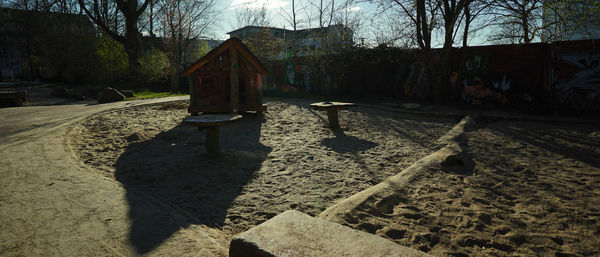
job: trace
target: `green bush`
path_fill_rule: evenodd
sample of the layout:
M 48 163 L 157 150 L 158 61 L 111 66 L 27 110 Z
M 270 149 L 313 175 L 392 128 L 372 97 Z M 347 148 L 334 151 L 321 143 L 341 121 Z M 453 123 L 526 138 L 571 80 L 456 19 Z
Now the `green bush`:
M 103 81 L 114 81 L 122 78 L 126 76 L 128 72 L 128 57 L 123 45 L 106 35 L 101 35 L 96 42 L 96 52 L 100 61 L 99 79 Z
M 208 53 L 211 49 L 206 41 L 202 40 L 204 41 L 199 41 L 201 42 L 196 45 L 192 45 L 188 47 L 185 52 L 184 57 L 184 64 L 186 67 L 197 61 L 197 60 L 201 58 Z
M 142 76 L 142 80 L 146 82 L 150 82 L 157 81 L 163 78 L 166 78 L 169 66 L 169 61 L 167 55 L 158 49 L 153 49 L 148 51 L 139 59 L 140 67 L 140 75 Z

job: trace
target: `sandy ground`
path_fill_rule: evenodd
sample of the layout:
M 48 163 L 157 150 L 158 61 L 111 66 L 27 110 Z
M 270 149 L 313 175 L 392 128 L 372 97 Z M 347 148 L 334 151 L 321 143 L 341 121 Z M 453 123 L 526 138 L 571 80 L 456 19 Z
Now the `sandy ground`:
M 188 115 L 183 104 L 163 104 L 117 110 L 90 117 L 71 131 L 69 141 L 82 162 L 107 177 L 119 181 L 126 190 L 140 192 L 161 199 L 175 206 L 187 217 L 190 224 L 203 224 L 218 228 L 231 235 L 244 231 L 288 209 L 295 209 L 314 216 L 332 204 L 377 183 L 399 171 L 437 148 L 433 142 L 451 128 L 456 121 L 451 119 L 396 114 L 359 107 L 339 112 L 342 130 L 334 132 L 326 127 L 326 113 L 316 112 L 308 107 L 309 101 L 287 100 L 267 102 L 269 112 L 264 116 L 248 116 L 236 123 L 220 128 L 222 155 L 219 159 L 207 159 L 204 147 L 204 132 L 200 132 L 194 127 L 181 125 L 182 119 Z M 134 223 L 132 233 L 136 235 L 136 220 L 143 227 L 148 216 L 143 209 L 136 210 L 136 202 L 131 202 Z M 166 237 L 177 228 L 163 228 L 165 234 L 156 236 Z
M 187 113 L 183 104 L 161 104 L 127 107 L 82 118 L 91 112 L 81 106 L 66 122 L 57 116 L 48 123 L 28 121 L 32 129 L 1 125 L 2 131 L 9 131 L 9 141 L 0 143 L 0 172 L 0 255 L 13 256 L 154 255 L 225 256 L 231 236 L 258 224 L 285 210 L 295 209 L 314 216 L 329 206 L 381 181 L 441 147 L 434 142 L 459 120 L 401 114 L 359 107 L 340 113 L 341 131 L 333 132 L 325 126 L 326 114 L 309 110 L 307 101 L 268 101 L 269 111 L 265 116 L 250 116 L 221 129 L 222 156 L 218 159 L 206 159 L 204 145 L 204 132 L 180 124 Z M 597 125 L 568 125 L 488 120 L 486 124 L 467 133 L 465 145 L 468 160 L 464 166 L 450 166 L 428 174 L 403 189 L 403 196 L 390 209 L 367 205 L 346 214 L 343 224 L 387 238 L 395 242 L 440 256 L 600 256 L 600 130 Z M 7 112 L 6 118 L 18 120 L 12 112 Z M 30 109 L 33 116 L 39 109 Z
M 464 165 L 453 165 L 432 170 L 403 189 L 402 194 L 385 208 L 375 199 L 345 214 L 344 224 L 359 229 L 380 235 L 403 245 L 419 249 L 438 256 L 600 256 L 600 138 L 600 131 L 597 125 L 559 125 L 555 124 L 505 121 L 491 122 L 466 134 L 465 150 L 467 158 Z

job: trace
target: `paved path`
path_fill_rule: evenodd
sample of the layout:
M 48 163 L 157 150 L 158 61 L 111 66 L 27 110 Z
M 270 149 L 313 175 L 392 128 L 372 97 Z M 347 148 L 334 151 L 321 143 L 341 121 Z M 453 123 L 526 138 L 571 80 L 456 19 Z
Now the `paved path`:
M 219 253 L 226 253 L 226 249 L 222 249 L 224 237 L 220 237 L 220 231 L 200 226 L 194 226 L 181 229 L 160 244 L 150 243 L 159 247 L 142 251 L 131 245 L 129 210 L 128 202 L 125 198 L 125 191 L 118 182 L 89 171 L 79 161 L 65 142 L 65 137 L 68 127 L 88 116 L 105 110 L 159 102 L 187 99 L 189 97 L 173 97 L 160 99 L 144 100 L 95 105 L 76 105 L 40 106 L 0 109 L 0 256 L 128 256 L 140 254 L 176 256 L 212 256 Z M 143 195 L 137 195 L 142 203 L 147 203 L 150 209 L 154 208 L 159 214 L 164 208 L 172 208 L 158 200 L 149 198 Z M 180 220 L 186 217 L 165 217 L 156 222 L 172 222 L 176 224 L 185 224 Z

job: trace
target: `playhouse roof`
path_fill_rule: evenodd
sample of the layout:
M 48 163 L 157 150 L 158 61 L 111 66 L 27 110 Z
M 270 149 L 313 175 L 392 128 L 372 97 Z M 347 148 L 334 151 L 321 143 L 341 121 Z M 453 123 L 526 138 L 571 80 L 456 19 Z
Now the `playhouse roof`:
M 236 38 L 230 38 L 212 50 L 193 64 L 183 71 L 183 75 L 187 76 L 203 66 L 212 60 L 228 50 L 229 48 L 234 47 L 238 52 L 242 56 L 261 74 L 268 74 L 269 72 L 252 52 L 248 48 L 240 39 Z

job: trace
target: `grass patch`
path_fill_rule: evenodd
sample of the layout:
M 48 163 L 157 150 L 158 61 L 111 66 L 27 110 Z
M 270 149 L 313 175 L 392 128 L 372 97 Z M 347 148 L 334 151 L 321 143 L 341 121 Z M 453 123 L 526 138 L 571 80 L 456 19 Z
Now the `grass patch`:
M 183 96 L 188 94 L 179 93 L 165 92 L 156 92 L 148 90 L 143 90 L 138 92 L 134 92 L 134 96 L 132 97 L 126 97 L 125 101 L 126 100 L 138 100 L 145 99 L 158 98 L 176 96 Z

